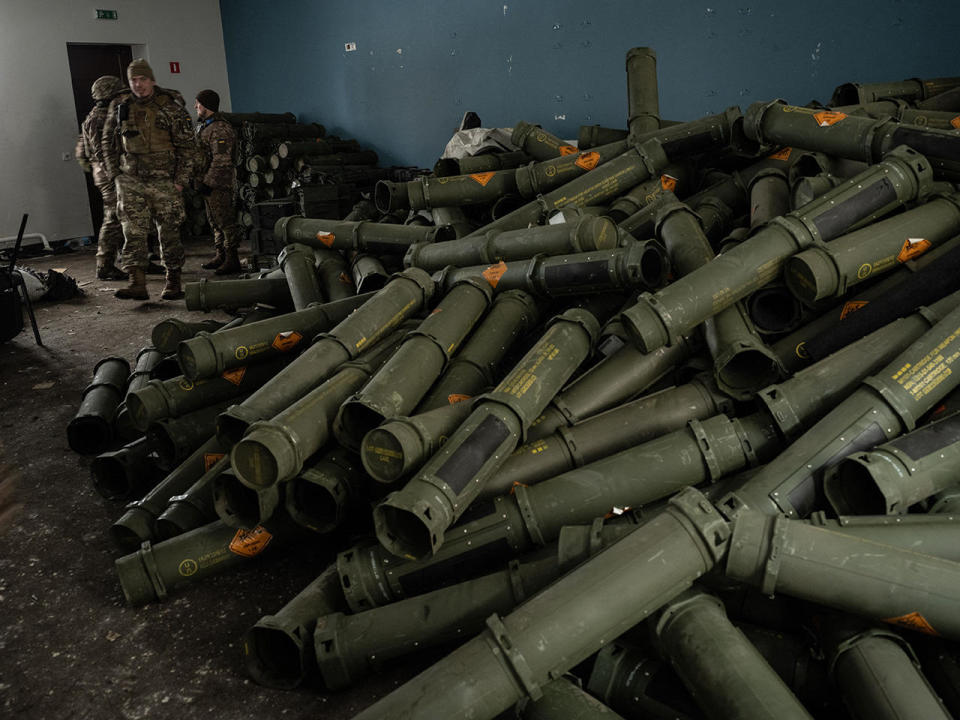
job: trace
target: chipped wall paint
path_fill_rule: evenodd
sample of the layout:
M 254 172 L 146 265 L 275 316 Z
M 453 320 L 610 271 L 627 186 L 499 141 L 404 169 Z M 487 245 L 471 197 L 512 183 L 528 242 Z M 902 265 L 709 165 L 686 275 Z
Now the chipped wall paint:
M 941 1 L 908 4 L 900 0 L 875 0 L 867 14 L 856 3 L 834 1 L 663 3 L 640 0 L 601 0 L 588 4 L 566 0 L 509 4 L 487 0 L 457 0 L 387 3 L 380 0 L 272 0 L 268 14 L 261 0 L 220 0 L 233 105 L 236 110 L 293 111 L 304 121 L 322 122 L 331 132 L 355 139 L 379 152 L 382 163 L 431 167 L 467 109 L 477 112 L 485 126 L 511 126 L 520 120 L 537 123 L 563 138 L 576 138 L 580 124 L 626 127 L 625 53 L 632 46 L 650 46 L 657 51 L 661 117 L 684 121 L 777 96 L 802 105 L 812 99 L 828 100 L 835 86 L 848 81 L 865 82 L 960 75 L 951 28 L 960 23 L 960 3 Z M 344 52 L 347 37 L 366 53 Z M 877 50 L 896 46 L 896 53 Z

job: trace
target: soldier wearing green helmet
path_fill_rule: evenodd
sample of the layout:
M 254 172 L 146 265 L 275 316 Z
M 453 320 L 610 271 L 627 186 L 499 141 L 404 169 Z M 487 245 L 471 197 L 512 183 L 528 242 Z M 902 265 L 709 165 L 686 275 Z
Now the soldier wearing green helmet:
M 98 237 L 97 264 L 97 277 L 101 280 L 125 280 L 129 276 L 116 266 L 117 254 L 122 247 L 124 240 L 122 229 L 117 214 L 117 198 L 114 183 L 108 176 L 104 164 L 102 146 L 102 132 L 106 119 L 109 103 L 125 86 L 117 76 L 104 75 L 98 78 L 91 87 L 91 94 L 96 104 L 84 119 L 75 150 L 75 157 L 85 172 L 91 173 L 93 181 L 103 199 L 103 218 Z

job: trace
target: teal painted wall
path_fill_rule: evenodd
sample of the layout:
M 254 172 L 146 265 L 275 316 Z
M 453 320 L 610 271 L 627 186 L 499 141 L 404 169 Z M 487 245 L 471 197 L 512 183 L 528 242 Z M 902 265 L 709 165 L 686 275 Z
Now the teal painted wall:
M 592 2 L 488 0 L 220 0 L 233 110 L 238 111 L 295 112 L 303 122 L 322 122 L 331 133 L 355 139 L 380 153 L 382 163 L 431 167 L 467 109 L 477 112 L 485 126 L 510 127 L 520 120 L 536 123 L 564 138 L 576 138 L 580 124 L 626 127 L 625 52 L 632 46 L 650 46 L 657 52 L 661 117 L 672 120 L 689 120 L 730 107 L 778 97 L 800 105 L 814 99 L 827 102 L 835 86 L 848 81 L 868 82 L 960 75 L 955 29 L 960 25 L 960 2 L 811 0 L 784 2 L 665 2 L 598 0 Z M 355 52 L 344 51 L 347 42 L 357 43 Z

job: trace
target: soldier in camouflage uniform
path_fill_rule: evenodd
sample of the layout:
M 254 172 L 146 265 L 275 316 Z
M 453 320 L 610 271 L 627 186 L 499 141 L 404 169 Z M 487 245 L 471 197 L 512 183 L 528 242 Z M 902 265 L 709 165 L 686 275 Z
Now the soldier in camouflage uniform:
M 103 155 L 108 176 L 115 181 L 118 199 L 118 212 L 125 238 L 121 262 L 131 279 L 130 285 L 114 294 L 123 299 L 148 299 L 145 274 L 149 261 L 147 237 L 150 224 L 155 225 L 159 234 L 161 261 L 166 269 L 166 283 L 160 297 L 164 299 L 182 298 L 181 276 L 184 254 L 180 239 L 180 226 L 185 217 L 182 190 L 191 177 L 195 151 L 190 118 L 180 93 L 157 86 L 151 68 L 143 58 L 136 58 L 126 69 L 131 90 L 122 93 L 110 103 L 103 133 Z
M 198 174 L 199 178 L 198 188 L 204 199 L 207 217 L 213 233 L 216 256 L 201 266 L 206 269 L 215 269 L 215 274 L 223 275 L 240 272 L 241 268 L 238 253 L 240 229 L 236 221 L 236 211 L 234 205 L 234 190 L 236 179 L 236 170 L 233 157 L 236 143 L 236 135 L 232 127 L 219 112 L 219 96 L 215 91 L 207 89 L 197 94 L 195 105 L 198 118 L 196 136 L 202 159 Z
M 115 266 L 117 255 L 124 243 L 124 236 L 117 214 L 117 198 L 114 183 L 105 172 L 102 150 L 102 133 L 110 100 L 125 87 L 120 79 L 114 76 L 102 76 L 93 83 L 91 91 L 95 104 L 83 122 L 74 155 L 85 172 L 91 173 L 93 181 L 103 199 L 103 218 L 98 237 L 97 264 L 97 278 L 101 280 L 126 280 L 128 275 Z

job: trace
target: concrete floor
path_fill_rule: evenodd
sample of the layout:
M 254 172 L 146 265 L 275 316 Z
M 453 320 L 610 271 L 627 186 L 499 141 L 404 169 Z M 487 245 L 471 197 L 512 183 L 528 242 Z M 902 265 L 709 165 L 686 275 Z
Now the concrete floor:
M 159 301 L 162 276 L 149 276 L 150 302 L 120 301 L 112 293 L 124 283 L 95 280 L 93 246 L 71 253 L 27 259 L 22 263 L 38 270 L 60 268 L 78 281 L 85 295 L 65 302 L 38 304 L 35 309 L 44 346 L 36 346 L 29 326 L 14 339 L 0 345 L 0 480 L 0 499 L 12 484 L 15 513 L 0 531 L 0 717 L 40 720 L 96 719 L 156 720 L 218 717 L 233 720 L 277 718 L 348 718 L 401 683 L 428 660 L 405 662 L 346 692 L 325 693 L 320 687 L 281 691 L 260 687 L 246 676 L 241 657 L 241 634 L 263 615 L 277 611 L 328 564 L 336 547 L 300 547 L 178 591 L 163 603 L 134 609 L 125 606 L 113 564 L 123 553 L 112 545 L 107 528 L 122 513 L 124 503 L 107 501 L 93 489 L 89 475 L 90 458 L 75 454 L 67 444 L 66 426 L 76 412 L 95 365 L 102 357 L 120 356 L 133 363 L 139 349 L 150 344 L 151 328 L 164 317 L 230 319 L 223 313 L 200 314 L 187 311 L 183 301 Z M 211 254 L 208 243 L 188 244 L 185 282 L 213 274 L 199 267 Z

